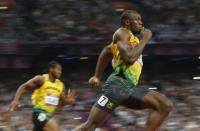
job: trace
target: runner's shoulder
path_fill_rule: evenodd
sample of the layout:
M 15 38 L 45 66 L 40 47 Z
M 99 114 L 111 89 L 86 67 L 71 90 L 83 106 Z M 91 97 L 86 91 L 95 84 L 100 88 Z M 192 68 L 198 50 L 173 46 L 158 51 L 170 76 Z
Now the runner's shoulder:
M 42 85 L 43 84 L 45 80 L 45 76 L 43 75 L 37 75 L 33 77 L 34 82 L 35 82 Z
M 126 38 L 129 37 L 130 37 L 130 31 L 128 29 L 121 27 L 119 28 L 114 32 L 112 41 L 114 42 L 112 43 L 115 43 L 121 39 L 125 38 L 126 36 Z
M 121 27 L 117 29 L 114 34 L 115 35 L 129 34 L 130 34 L 130 31 L 128 29 Z

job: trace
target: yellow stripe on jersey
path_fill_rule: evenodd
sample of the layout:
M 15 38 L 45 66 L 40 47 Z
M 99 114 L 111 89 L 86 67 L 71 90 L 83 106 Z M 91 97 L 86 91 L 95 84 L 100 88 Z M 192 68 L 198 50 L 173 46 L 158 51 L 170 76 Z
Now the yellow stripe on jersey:
M 127 80 L 129 80 L 135 85 L 137 85 L 139 80 L 140 75 L 142 70 L 142 56 L 135 62 L 131 65 L 128 65 L 122 60 L 116 43 L 112 42 L 111 44 L 111 48 L 113 56 L 113 64 L 114 70 L 113 74 L 116 75 L 120 73 L 121 72 L 123 73 Z M 122 29 L 125 29 L 130 32 L 130 40 L 129 40 L 131 45 L 133 46 L 137 46 L 139 45 L 139 41 L 138 37 L 134 36 L 133 33 L 125 28 Z M 113 35 L 113 41 L 115 36 L 116 35 Z
M 59 102 L 60 96 L 64 89 L 64 84 L 59 80 L 57 78 L 55 82 L 51 82 L 49 79 L 49 75 L 48 74 L 44 74 L 44 82 L 42 86 L 40 88 L 36 89 L 32 95 L 32 103 L 35 109 L 41 109 L 45 111 L 50 115 L 52 115 L 55 111 Z

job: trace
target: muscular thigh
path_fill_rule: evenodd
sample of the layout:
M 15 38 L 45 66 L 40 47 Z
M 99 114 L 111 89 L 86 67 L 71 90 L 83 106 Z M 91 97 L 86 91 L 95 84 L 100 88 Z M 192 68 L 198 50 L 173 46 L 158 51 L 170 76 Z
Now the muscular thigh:
M 49 119 L 48 115 L 44 112 L 33 112 L 32 117 L 33 125 L 34 123 L 33 131 L 43 131 L 43 129 L 48 121 L 49 121 Z
M 131 82 L 127 80 L 121 79 L 116 76 L 110 76 L 104 85 L 103 88 L 103 93 L 109 100 L 110 101 L 115 105 L 117 105 L 112 107 L 116 107 L 119 105 L 127 107 L 133 109 L 138 109 L 142 108 L 140 106 L 143 98 L 149 91 L 142 88 L 137 87 Z
M 55 120 L 54 119 L 50 119 L 46 124 L 44 128 L 42 129 L 45 131 L 60 131 L 59 126 Z
M 154 91 L 151 91 L 149 92 L 143 97 L 141 106 L 142 106 L 143 109 L 147 108 L 156 109 L 160 108 L 162 104 L 164 104 L 170 102 L 165 96 L 165 95 L 162 94 L 158 92 Z
M 133 87 L 131 88 L 127 91 L 131 94 L 128 96 L 127 97 L 127 98 L 122 101 L 121 105 L 127 107 L 127 108 L 136 109 L 142 109 L 142 105 L 143 99 L 146 94 L 148 94 L 149 90 L 148 90 L 141 88 L 137 87 Z

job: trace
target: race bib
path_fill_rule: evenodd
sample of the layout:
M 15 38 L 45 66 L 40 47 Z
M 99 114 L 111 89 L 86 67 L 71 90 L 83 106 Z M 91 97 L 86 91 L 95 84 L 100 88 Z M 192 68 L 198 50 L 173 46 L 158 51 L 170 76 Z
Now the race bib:
M 57 96 L 51 95 L 47 95 L 45 98 L 45 103 L 49 105 L 57 106 L 59 102 L 59 98 Z
M 109 99 L 105 96 L 103 95 L 99 98 L 98 103 L 99 105 L 103 107 L 107 104 L 108 100 Z

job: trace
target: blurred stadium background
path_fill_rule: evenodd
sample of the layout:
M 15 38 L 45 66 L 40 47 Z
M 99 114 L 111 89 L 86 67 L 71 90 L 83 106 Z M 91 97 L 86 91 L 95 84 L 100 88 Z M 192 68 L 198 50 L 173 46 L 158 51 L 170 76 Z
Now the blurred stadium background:
M 14 112 L 7 112 L 7 106 L 20 84 L 37 74 L 43 72 L 48 61 L 53 60 L 57 60 L 63 64 L 64 68 L 64 72 L 62 78 L 65 83 L 77 91 L 78 97 L 77 104 L 73 106 L 68 106 L 58 111 L 56 117 L 62 127 L 62 131 L 69 131 L 77 125 L 86 120 L 90 108 L 96 99 L 98 90 L 91 89 L 87 83 L 88 78 L 93 75 L 98 55 L 103 47 L 111 42 L 112 34 L 118 27 L 121 12 L 125 9 L 135 9 L 142 13 L 144 24 L 153 31 L 153 37 L 151 41 L 147 46 L 144 53 L 144 68 L 140 84 L 141 87 L 155 89 L 167 95 L 174 103 L 174 108 L 168 119 L 160 129 L 164 131 L 200 131 L 200 80 L 197 80 L 200 74 L 200 0 L 192 0 L 128 0 L 0 0 L 0 131 L 28 131 L 32 129 L 31 118 L 31 107 L 30 94 L 28 94 L 22 99 L 23 107 Z M 98 131 L 142 131 L 147 115 L 145 111 L 136 111 L 125 109 L 121 107 L 115 111 L 110 119 L 104 123 Z M 111 65 L 107 71 L 108 73 L 112 71 Z

